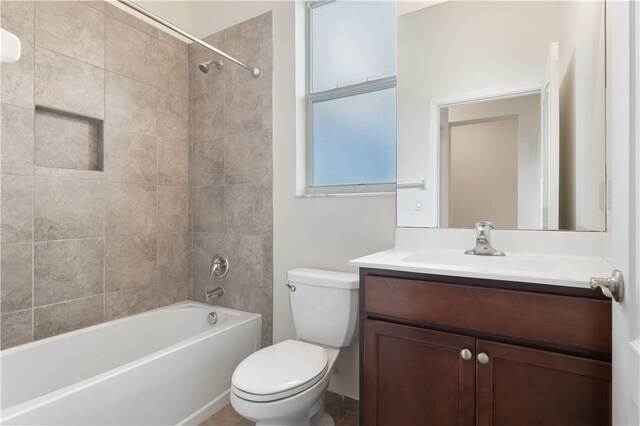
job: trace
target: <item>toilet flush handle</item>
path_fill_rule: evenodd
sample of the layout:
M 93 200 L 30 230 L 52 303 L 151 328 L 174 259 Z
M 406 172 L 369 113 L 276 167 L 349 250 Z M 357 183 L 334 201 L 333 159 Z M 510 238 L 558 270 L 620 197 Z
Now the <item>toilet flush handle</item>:
M 290 290 L 291 292 L 295 292 L 296 291 L 296 287 L 293 285 L 292 285 L 287 281 L 286 280 L 284 286 Z

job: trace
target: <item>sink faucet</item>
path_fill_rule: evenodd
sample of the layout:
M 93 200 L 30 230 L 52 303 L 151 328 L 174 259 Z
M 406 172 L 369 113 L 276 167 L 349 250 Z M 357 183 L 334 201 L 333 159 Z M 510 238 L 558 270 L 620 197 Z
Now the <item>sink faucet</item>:
M 465 251 L 465 254 L 495 256 L 505 256 L 504 252 L 494 249 L 491 243 L 490 235 L 490 231 L 495 228 L 495 224 L 491 221 L 483 221 L 476 223 L 476 231 L 477 235 L 475 248 L 471 249 Z

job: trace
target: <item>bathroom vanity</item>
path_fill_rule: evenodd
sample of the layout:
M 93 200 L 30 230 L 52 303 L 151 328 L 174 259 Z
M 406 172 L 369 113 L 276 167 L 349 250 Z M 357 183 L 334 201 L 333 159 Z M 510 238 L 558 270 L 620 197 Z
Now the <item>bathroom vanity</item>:
M 360 383 L 361 425 L 437 424 L 478 425 L 501 424 L 611 424 L 611 302 L 599 292 L 585 288 L 482 278 L 439 275 L 364 267 L 360 269 L 360 326 L 361 336 Z

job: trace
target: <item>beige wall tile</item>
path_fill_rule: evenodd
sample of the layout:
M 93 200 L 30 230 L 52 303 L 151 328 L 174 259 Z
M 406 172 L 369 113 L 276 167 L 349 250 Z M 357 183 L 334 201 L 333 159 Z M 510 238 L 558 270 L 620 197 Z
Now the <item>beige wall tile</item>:
M 63 178 L 81 180 L 89 180 L 104 181 L 105 179 L 103 171 L 64 169 L 42 166 L 34 166 L 34 172 L 35 176 L 58 178 Z
M 272 96 L 272 78 L 266 76 L 260 81 L 261 101 L 262 105 L 261 112 L 261 122 L 262 130 L 273 129 Z
M 76 1 L 36 1 L 36 21 L 35 30 L 36 44 L 51 50 L 100 67 L 104 67 L 104 46 L 105 18 L 104 14 L 86 4 Z
M 167 139 L 186 139 L 189 135 L 189 98 L 172 95 L 158 95 L 158 107 L 157 111 L 158 117 L 158 134 Z
M 143 235 L 155 233 L 157 229 L 157 191 L 156 186 L 145 185 L 129 183 L 119 183 L 107 182 L 106 227 L 106 236 L 110 237 L 114 236 Z
M 211 140 L 197 141 L 192 142 L 192 151 L 190 167 L 190 185 L 195 187 L 224 185 L 224 159 L 225 155 L 224 148 L 224 138 Z
M 164 305 L 178 302 L 187 299 L 189 252 L 189 239 L 188 234 L 166 234 L 158 236 L 158 280 L 156 288 L 157 290 L 156 296 L 160 305 Z
M 2 28 L 15 34 L 21 39 L 21 42 L 33 42 L 34 38 L 35 1 L 24 1 L 20 0 L 18 1 L 3 1 L 0 13 Z
M 100 181 L 83 181 L 79 180 L 36 177 L 35 182 L 34 209 L 34 228 L 36 241 L 43 241 L 65 239 L 103 237 L 104 212 L 104 183 Z
M 41 307 L 34 309 L 34 338 L 37 340 L 67 332 L 97 324 L 103 321 L 104 315 L 104 295 L 100 295 Z
M 156 87 L 158 83 L 158 41 L 156 37 L 147 34 L 121 22 L 107 15 L 106 24 L 106 70 L 123 75 L 143 83 Z
M 258 313 L 262 315 L 262 340 L 263 346 L 270 345 L 272 337 L 272 320 L 273 316 L 272 299 L 272 288 L 263 287 L 241 286 L 234 286 L 232 285 L 227 288 L 224 296 L 216 301 L 215 304 L 241 310 Z
M 191 189 L 190 200 L 190 226 L 192 232 L 200 232 L 221 233 L 225 233 L 225 203 L 226 197 L 224 187 L 215 187 L 209 186 L 207 187 L 199 187 Z
M 210 278 L 210 268 L 213 256 L 217 254 L 223 254 L 225 234 L 220 233 L 216 234 L 199 232 L 191 234 L 193 240 L 190 255 L 189 273 L 190 279 L 190 298 L 197 301 L 204 302 L 204 293 L 218 285 L 215 281 Z
M 87 170 L 97 170 L 99 165 L 100 139 L 98 127 L 95 121 L 87 120 L 38 110 L 35 115 L 35 146 L 34 161 L 35 165 L 68 169 Z
M 270 133 L 268 130 L 266 134 L 261 132 L 255 132 L 226 137 L 225 139 L 224 156 L 225 183 L 230 184 L 253 183 L 259 183 L 272 180 L 272 150 Z
M 106 6 L 105 0 L 88 0 L 86 1 L 82 1 L 82 3 L 99 11 L 103 13 L 105 13 L 105 4 Z
M 48 50 L 37 46 L 35 58 L 35 104 L 64 111 L 71 112 L 103 120 L 105 103 L 104 90 L 104 70 L 102 69 Z
M 185 42 L 178 38 L 177 34 L 170 30 L 165 28 L 166 29 L 158 29 L 157 35 L 159 41 L 170 45 L 177 49 L 186 48 L 187 54 L 188 56 L 188 49 L 191 43 Z
M 191 99 L 191 104 L 190 115 L 191 123 L 190 136 L 192 141 L 198 141 L 215 139 L 224 136 L 224 121 L 225 112 L 223 83 L 221 79 L 214 81 L 219 81 L 220 89 Z
M 157 144 L 156 137 L 132 132 L 128 130 L 106 126 L 104 132 L 104 169 L 107 180 L 119 182 L 133 182 L 151 184 L 155 184 L 157 180 Z
M 34 114 L 32 110 L 13 106 L 6 104 L 2 104 L 1 109 L 1 151 L 2 153 L 0 166 L 2 173 L 20 174 L 29 175 L 33 174 L 34 140 L 33 121 L 34 123 Z
M 273 237 L 263 237 L 263 286 L 268 287 L 273 287 Z
M 180 186 L 158 186 L 158 232 L 163 233 L 187 233 L 189 230 L 189 188 Z
M 105 294 L 105 320 L 107 321 L 153 309 L 157 306 L 155 294 L 155 286 L 148 286 L 146 287 L 138 287 L 126 289 L 119 291 Z
M 263 68 L 262 52 L 262 45 L 263 41 L 262 32 L 262 24 L 260 23 L 245 31 L 238 30 L 238 25 L 224 31 L 225 39 L 225 52 L 236 58 L 240 58 L 245 63 L 253 67 Z M 256 79 L 251 73 L 242 67 L 232 66 L 225 70 L 225 82 L 227 86 Z
M 1 232 L 0 236 L 2 244 L 20 242 L 29 242 L 33 241 L 33 177 L 26 176 L 6 175 L 2 175 L 0 192 L 1 196 L 1 212 L 0 216 L 1 226 Z
M 263 237 L 253 235 L 231 234 L 226 234 L 224 251 L 235 266 L 223 279 L 232 286 L 238 285 L 251 286 L 263 286 Z
M 270 183 L 261 184 L 229 185 L 225 187 L 224 201 L 225 207 L 225 225 L 229 232 L 257 235 L 270 236 L 272 232 L 272 189 Z
M 192 42 L 189 46 L 189 86 L 190 98 L 201 96 L 207 93 L 221 93 L 218 91 L 224 88 L 224 75 L 228 66 L 219 69 L 215 65 L 211 67 L 208 73 L 203 73 L 199 70 L 198 65 L 206 61 L 213 60 L 219 61 L 222 57 L 207 49 Z M 224 41 L 224 31 L 205 38 L 204 41 L 224 51 L 225 50 Z
M 22 50 L 20 60 L 13 64 L 2 64 L 2 71 L 0 79 L 0 98 L 3 103 L 29 108 L 33 108 L 34 78 L 34 15 L 35 5 L 33 1 L 3 1 L 1 15 L 3 28 L 15 34 L 20 38 Z
M 34 306 L 41 306 L 101 294 L 103 290 L 104 239 L 39 242 L 35 243 L 34 260 Z
M 262 94 L 260 89 L 261 79 L 253 79 L 246 82 L 225 87 L 225 105 L 224 124 L 225 136 L 249 132 L 257 131 L 261 129 L 262 121 Z
M 211 284 L 221 285 L 226 288 L 228 287 L 245 286 L 259 287 L 263 286 L 263 275 L 265 254 L 264 249 L 264 238 L 259 236 L 236 234 L 221 234 L 195 233 L 191 274 L 197 279 L 210 280 Z M 212 280 L 209 277 L 211 261 L 216 254 L 226 254 L 232 266 L 225 277 Z M 270 258 L 270 254 L 266 257 Z
M 4 314 L 21 310 L 32 308 L 32 261 L 33 243 L 21 243 L 19 244 L 4 244 L 1 248 L 1 304 L 0 311 Z
M 263 345 L 270 345 L 272 337 L 272 288 L 273 284 L 272 235 L 272 120 L 272 28 L 270 12 L 204 39 L 252 64 L 259 66 L 263 72 L 258 80 L 239 67 L 226 66 L 222 71 L 213 70 L 207 75 L 198 72 L 197 64 L 213 56 L 197 46 L 190 46 L 191 145 L 190 180 L 191 193 L 190 206 L 192 240 L 189 269 L 189 289 L 191 298 L 203 301 L 205 291 L 221 283 L 228 292 L 213 304 L 261 313 L 263 317 Z M 226 253 L 233 265 L 228 276 L 220 280 L 212 280 L 209 276 L 210 259 L 217 253 Z M 225 123 L 219 124 L 220 113 L 215 113 L 219 96 L 224 96 L 222 115 Z M 224 216 L 224 224 L 219 222 L 221 212 Z M 224 201 L 218 200 L 222 192 Z M 219 136 L 222 129 L 225 138 Z
M 166 42 L 158 42 L 158 86 L 161 93 L 185 98 L 189 98 L 189 49 L 187 44 L 161 31 L 162 35 L 161 40 L 173 39 Z
M 273 36 L 272 13 L 268 12 L 265 16 L 262 27 L 262 56 L 263 60 L 261 70 L 261 77 L 272 77 L 273 53 Z
M 157 38 L 158 34 L 158 29 L 152 25 L 141 20 L 137 18 L 131 14 L 119 8 L 108 3 L 105 3 L 105 11 L 107 15 L 117 19 L 122 22 L 133 27 L 134 28 L 147 34 Z
M 134 132 L 155 136 L 156 134 L 156 112 L 157 92 L 153 87 L 107 71 L 106 82 L 106 110 L 105 125 L 128 129 Z
M 105 277 L 105 292 L 112 292 L 127 288 L 153 285 L 157 280 L 157 242 L 156 235 L 106 238 Z
M 188 185 L 189 179 L 189 141 L 187 138 L 167 139 L 159 136 L 158 141 L 158 183 L 162 185 Z
M 18 345 L 30 342 L 33 340 L 32 326 L 32 311 L 30 308 L 29 310 L 6 314 L 3 314 L 0 318 L 1 326 L 1 330 L 0 334 L 1 338 L 0 343 L 0 349 L 4 350 Z

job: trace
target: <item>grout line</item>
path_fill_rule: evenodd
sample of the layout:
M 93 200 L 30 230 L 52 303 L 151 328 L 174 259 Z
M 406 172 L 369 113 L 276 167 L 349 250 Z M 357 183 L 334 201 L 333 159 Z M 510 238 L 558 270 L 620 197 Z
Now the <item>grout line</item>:
M 100 293 L 76 298 L 47 304 L 43 305 L 35 306 L 33 309 L 33 311 L 43 308 L 50 307 L 56 305 L 61 305 L 67 303 L 74 302 L 87 299 L 99 297 L 103 297 L 104 299 L 104 294 Z
M 106 130 L 107 106 L 107 73 L 106 68 L 107 66 L 106 37 L 107 39 L 106 10 L 103 14 L 104 29 L 103 34 L 104 50 L 103 65 L 104 63 L 103 71 L 104 75 L 103 82 L 103 107 L 105 122 L 103 122 L 102 155 L 102 167 L 106 182 L 107 172 L 106 155 L 107 149 L 106 145 L 107 139 L 105 136 Z M 106 321 L 106 281 L 107 275 L 106 268 L 107 260 L 106 227 L 107 205 L 109 204 L 107 199 L 108 193 L 107 188 L 107 184 L 105 183 L 102 188 L 103 192 L 103 246 L 102 291 L 103 298 L 102 303 L 103 312 L 102 313 L 102 322 Z
M 32 215 L 31 220 L 32 230 L 32 242 L 31 289 L 32 306 L 31 313 L 31 341 L 35 340 L 35 141 L 36 115 L 34 110 L 32 127 L 33 131 L 33 156 L 32 161 L 34 165 L 32 168 Z M 34 108 L 36 104 L 35 93 L 35 87 L 36 47 L 36 36 L 37 8 L 34 1 L 33 8 L 34 17 L 33 22 L 33 41 L 32 88 L 33 90 L 32 97 Z

